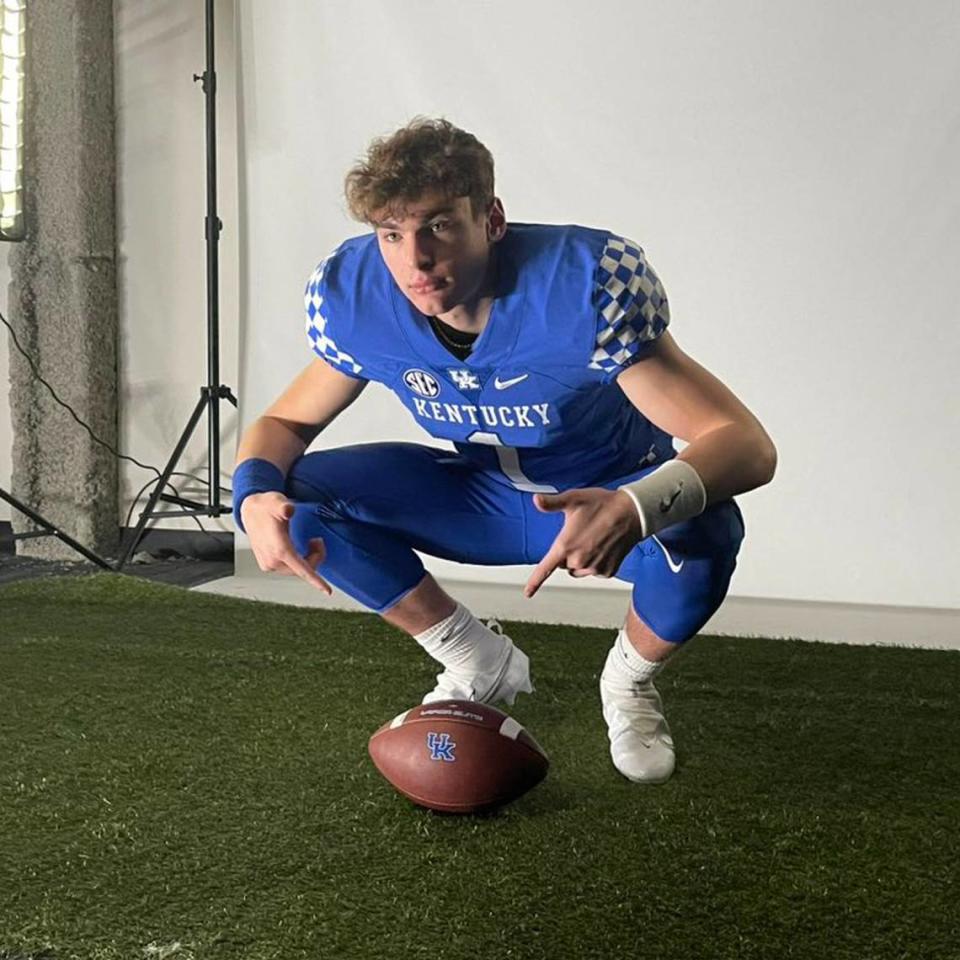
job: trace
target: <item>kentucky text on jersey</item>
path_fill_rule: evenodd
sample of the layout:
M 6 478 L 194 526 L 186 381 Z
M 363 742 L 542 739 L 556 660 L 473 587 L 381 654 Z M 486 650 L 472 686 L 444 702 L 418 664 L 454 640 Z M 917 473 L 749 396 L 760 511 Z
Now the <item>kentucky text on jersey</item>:
M 380 382 L 390 389 L 429 435 L 451 442 L 458 454 L 496 480 L 518 490 L 551 492 L 608 481 L 676 456 L 671 437 L 651 423 L 632 405 L 615 381 L 619 373 L 644 357 L 669 324 L 669 306 L 662 284 L 637 244 L 604 230 L 572 225 L 513 224 L 491 251 L 497 259 L 496 290 L 489 318 L 466 361 L 458 359 L 439 342 L 428 321 L 400 291 L 382 260 L 374 234 L 347 239 L 314 270 L 305 290 L 306 330 L 312 351 L 348 376 Z
M 414 398 L 413 402 L 417 413 L 422 419 L 471 424 L 478 427 L 481 423 L 491 428 L 499 426 L 512 427 L 535 427 L 534 420 L 530 419 L 531 415 L 542 425 L 548 425 L 548 404 L 537 404 L 518 406 L 481 406 L 457 405 Z

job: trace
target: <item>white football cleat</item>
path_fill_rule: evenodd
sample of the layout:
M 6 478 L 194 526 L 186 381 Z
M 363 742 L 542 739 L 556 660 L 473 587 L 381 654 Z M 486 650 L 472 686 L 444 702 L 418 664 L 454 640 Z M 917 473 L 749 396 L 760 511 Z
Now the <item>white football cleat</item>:
M 604 718 L 608 726 L 611 756 L 615 767 L 622 775 L 634 782 L 658 784 L 670 779 L 675 767 L 674 744 L 663 711 L 661 698 L 652 681 L 632 681 L 624 677 L 611 661 L 618 653 L 615 647 L 610 649 L 600 681 L 600 690 Z
M 525 653 L 514 645 L 512 640 L 504 634 L 502 627 L 496 620 L 489 620 L 485 625 L 502 636 L 506 642 L 505 648 L 495 668 L 490 671 L 471 678 L 456 674 L 448 669 L 437 675 L 437 686 L 423 697 L 422 704 L 449 699 L 471 700 L 490 704 L 500 701 L 513 705 L 519 692 L 531 693 L 535 692 L 530 677 L 529 659 Z

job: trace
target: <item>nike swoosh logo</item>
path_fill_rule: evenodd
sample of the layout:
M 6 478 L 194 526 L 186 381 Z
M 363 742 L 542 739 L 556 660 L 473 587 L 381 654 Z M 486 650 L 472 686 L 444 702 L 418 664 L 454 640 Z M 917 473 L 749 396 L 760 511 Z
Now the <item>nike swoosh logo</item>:
M 679 564 L 675 563 L 669 553 L 656 535 L 652 535 L 652 539 L 659 545 L 665 556 L 670 570 L 675 574 L 679 574 L 684 565 L 685 561 L 681 560 Z
M 677 498 L 681 495 L 683 487 L 683 481 L 678 481 L 678 487 L 669 498 L 663 498 L 660 502 L 659 507 L 660 513 L 666 513 L 670 510 Z
M 502 381 L 497 377 L 495 377 L 494 385 L 496 389 L 500 390 L 505 389 L 518 383 L 527 378 L 530 374 L 524 374 L 520 376 Z

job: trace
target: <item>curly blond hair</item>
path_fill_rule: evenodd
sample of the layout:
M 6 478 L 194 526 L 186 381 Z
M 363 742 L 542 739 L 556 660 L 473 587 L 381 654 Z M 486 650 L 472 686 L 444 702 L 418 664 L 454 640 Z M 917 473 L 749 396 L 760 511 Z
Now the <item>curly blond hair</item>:
M 418 116 L 392 134 L 372 140 L 365 157 L 349 170 L 345 179 L 345 195 L 350 215 L 359 222 L 375 225 L 374 217 L 385 213 L 392 217 L 402 217 L 405 208 L 430 188 L 440 188 L 450 198 L 469 196 L 472 214 L 475 219 L 488 208 L 494 197 L 494 164 L 492 154 L 475 136 L 455 126 L 445 119 Z

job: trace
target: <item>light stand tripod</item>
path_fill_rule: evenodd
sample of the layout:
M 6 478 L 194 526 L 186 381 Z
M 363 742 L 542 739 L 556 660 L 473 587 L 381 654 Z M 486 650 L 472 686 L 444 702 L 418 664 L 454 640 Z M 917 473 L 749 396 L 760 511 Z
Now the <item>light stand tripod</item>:
M 38 531 L 18 534 L 13 535 L 14 541 L 53 535 L 81 554 L 96 565 L 104 569 L 112 571 L 114 569 L 103 559 L 88 549 L 64 532 L 60 530 L 28 506 L 14 497 L 2 488 L 0 488 L 0 498 L 7 502 L 30 519 L 44 528 L 47 532 Z
M 201 390 L 201 396 L 139 520 L 115 568 L 118 572 L 128 562 L 141 538 L 146 524 L 151 517 L 204 515 L 214 517 L 231 512 L 231 507 L 220 503 L 220 451 L 219 446 L 220 418 L 219 401 L 224 398 L 237 407 L 237 400 L 228 386 L 219 383 L 219 342 L 218 243 L 222 225 L 217 212 L 216 139 L 214 44 L 214 0 L 205 0 L 206 69 L 202 75 L 194 74 L 193 79 L 201 82 L 205 98 L 207 211 L 205 221 L 207 280 L 207 334 L 208 382 Z M 205 408 L 208 416 L 208 474 L 209 481 L 207 505 L 162 493 Z M 158 500 L 177 504 L 185 509 L 159 512 L 154 509 Z

